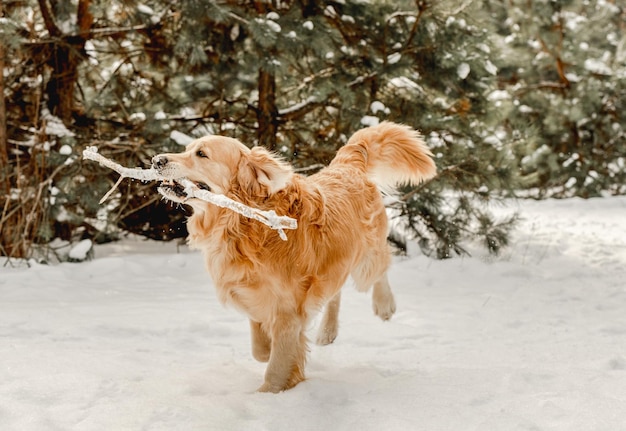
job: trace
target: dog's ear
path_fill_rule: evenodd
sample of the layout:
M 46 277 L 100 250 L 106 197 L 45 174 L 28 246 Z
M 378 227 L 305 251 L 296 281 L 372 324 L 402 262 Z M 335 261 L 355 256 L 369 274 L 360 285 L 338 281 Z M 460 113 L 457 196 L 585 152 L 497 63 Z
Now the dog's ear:
M 253 194 L 264 194 L 262 190 L 264 187 L 270 194 L 275 193 L 285 188 L 292 178 L 293 170 L 290 165 L 274 156 L 263 147 L 258 146 L 252 148 L 249 153 L 245 153 L 239 166 L 238 179 L 241 187 L 246 189 Z

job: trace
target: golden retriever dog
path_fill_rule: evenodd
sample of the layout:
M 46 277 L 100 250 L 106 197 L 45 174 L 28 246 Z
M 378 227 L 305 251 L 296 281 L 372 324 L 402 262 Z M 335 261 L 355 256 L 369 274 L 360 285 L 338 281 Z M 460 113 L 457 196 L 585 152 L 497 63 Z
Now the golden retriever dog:
M 403 183 L 418 183 L 435 175 L 436 169 L 431 153 L 416 131 L 404 125 L 385 122 L 357 131 L 339 151 L 328 167 L 308 177 L 294 173 L 290 166 L 261 147 L 249 148 L 234 138 L 210 136 L 194 140 L 183 153 L 157 155 L 152 160 L 153 167 L 165 178 L 173 180 L 163 182 L 162 193 L 170 200 L 191 205 L 193 213 L 188 220 L 189 245 L 202 251 L 221 302 L 235 306 L 249 317 L 253 357 L 268 364 L 260 392 L 280 392 L 291 388 L 305 379 L 304 371 L 307 352 L 306 323 L 326 305 L 317 339 L 318 344 L 331 344 L 337 335 L 340 292 L 348 277 L 352 276 L 358 290 L 366 292 L 373 286 L 372 298 L 374 313 L 384 320 L 389 320 L 397 308 L 386 275 L 391 259 L 387 242 L 388 222 L 381 191 Z M 223 194 L 246 205 L 297 219 L 298 229 L 286 231 L 288 239 L 284 241 L 268 226 L 231 211 L 185 195 L 184 190 L 175 180 L 185 178 L 214 193 Z

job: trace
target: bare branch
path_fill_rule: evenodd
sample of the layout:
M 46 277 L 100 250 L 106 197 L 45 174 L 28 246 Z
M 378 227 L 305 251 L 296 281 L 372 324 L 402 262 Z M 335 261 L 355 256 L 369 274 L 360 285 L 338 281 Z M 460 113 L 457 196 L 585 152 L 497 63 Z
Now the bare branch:
M 176 180 L 179 183 L 185 188 L 185 193 L 188 199 L 193 198 L 200 199 L 213 204 L 222 208 L 226 208 L 244 216 L 261 222 L 273 229 L 277 231 L 281 239 L 286 240 L 288 239 L 283 229 L 297 229 L 297 220 L 286 216 L 278 216 L 274 210 L 266 211 L 250 207 L 227 197 L 225 195 L 215 194 L 207 190 L 201 189 L 188 179 L 181 178 Z M 87 147 L 83 152 L 83 158 L 99 162 L 100 164 L 113 170 L 120 174 L 121 176 L 113 187 L 103 198 L 100 203 L 107 199 L 119 184 L 124 177 L 132 178 L 144 181 L 161 180 L 167 180 L 154 169 L 127 168 L 97 153 L 97 148 L 93 147 Z M 168 193 L 166 189 L 159 187 L 159 191 L 163 196 L 167 197 Z
M 60 30 L 54 21 L 49 7 L 48 6 L 47 0 L 38 0 L 39 7 L 47 30 L 52 38 L 56 38 L 61 36 L 62 34 Z

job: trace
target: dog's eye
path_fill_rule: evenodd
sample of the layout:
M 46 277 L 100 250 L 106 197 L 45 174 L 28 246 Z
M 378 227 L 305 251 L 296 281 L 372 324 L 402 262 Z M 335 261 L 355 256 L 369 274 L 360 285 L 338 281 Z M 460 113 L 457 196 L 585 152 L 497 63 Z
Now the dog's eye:
M 198 150 L 197 152 L 196 150 L 196 156 L 200 158 L 208 158 L 208 157 L 202 150 Z

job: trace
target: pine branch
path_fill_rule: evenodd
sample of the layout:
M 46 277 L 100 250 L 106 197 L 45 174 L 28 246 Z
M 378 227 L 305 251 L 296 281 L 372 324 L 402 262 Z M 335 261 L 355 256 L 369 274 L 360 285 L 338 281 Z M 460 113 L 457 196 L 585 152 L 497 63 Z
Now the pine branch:
M 293 119 L 300 118 L 306 114 L 321 106 L 325 106 L 323 104 L 317 101 L 316 97 L 311 96 L 302 102 L 293 105 L 287 108 L 281 109 L 278 111 L 279 119 L 282 121 L 288 121 Z
M 52 38 L 56 38 L 62 36 L 62 33 L 54 21 L 49 6 L 48 8 L 47 0 L 38 0 L 39 7 L 47 30 Z
M 347 87 L 351 89 L 363 83 L 371 80 L 375 78 L 379 75 L 378 72 L 372 72 L 372 73 L 362 76 L 360 76 L 356 78 L 352 81 L 347 84 Z
M 409 16 L 415 18 L 415 20 L 401 50 L 401 51 L 405 51 L 411 44 L 417 32 L 418 27 L 420 24 L 420 20 L 422 16 L 428 7 L 428 3 L 419 1 L 416 4 L 418 9 L 418 13 L 412 12 L 406 12 L 402 11 L 396 12 L 392 14 L 386 19 L 385 24 L 385 33 L 392 22 L 391 21 L 400 17 L 405 17 Z
M 514 93 L 517 96 L 521 96 L 532 91 L 541 90 L 549 90 L 553 91 L 560 92 L 567 89 L 568 85 L 558 82 L 540 82 L 540 83 L 528 85 L 525 87 L 517 89 Z

